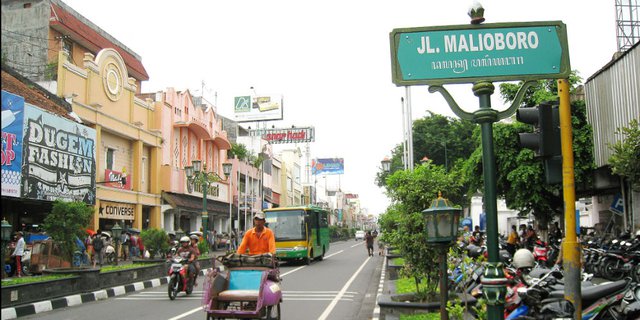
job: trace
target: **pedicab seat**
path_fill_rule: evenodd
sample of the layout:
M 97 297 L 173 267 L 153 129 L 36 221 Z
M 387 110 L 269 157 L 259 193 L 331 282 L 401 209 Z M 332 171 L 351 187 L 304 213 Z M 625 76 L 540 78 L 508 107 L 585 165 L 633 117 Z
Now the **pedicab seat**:
M 219 301 L 258 301 L 260 287 L 263 275 L 263 271 L 259 270 L 230 270 L 229 275 L 228 289 L 219 293 L 218 298 Z

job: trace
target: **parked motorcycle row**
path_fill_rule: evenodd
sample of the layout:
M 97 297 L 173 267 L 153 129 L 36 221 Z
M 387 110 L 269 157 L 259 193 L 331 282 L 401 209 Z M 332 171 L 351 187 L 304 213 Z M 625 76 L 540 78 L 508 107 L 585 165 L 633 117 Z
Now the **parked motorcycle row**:
M 602 241 L 595 239 L 589 240 L 584 252 L 585 266 L 582 275 L 581 289 L 582 301 L 582 319 L 640 319 L 640 282 L 638 278 L 640 268 L 637 268 L 638 250 L 640 239 L 640 234 L 637 239 Z M 520 249 L 512 256 L 506 249 L 506 243 L 500 239 L 500 259 L 504 266 L 503 270 L 507 280 L 507 293 L 504 309 L 504 317 L 509 320 L 522 319 L 573 319 L 574 306 L 564 298 L 564 289 L 563 272 L 555 263 L 560 249 L 560 238 L 549 243 L 537 241 L 531 249 Z M 484 272 L 484 264 L 479 261 L 478 257 L 487 255 L 486 246 L 479 246 L 472 244 L 459 244 L 457 250 L 464 253 L 461 257 L 454 257 L 450 264 L 456 266 L 449 274 L 449 291 L 482 299 L 482 286 L 481 279 Z M 610 280 L 596 285 L 591 281 L 594 275 Z

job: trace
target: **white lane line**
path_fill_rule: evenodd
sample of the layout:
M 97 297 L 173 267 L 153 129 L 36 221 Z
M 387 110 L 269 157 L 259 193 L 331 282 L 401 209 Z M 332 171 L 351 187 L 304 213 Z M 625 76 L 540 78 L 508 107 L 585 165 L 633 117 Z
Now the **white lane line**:
M 199 308 L 196 308 L 181 314 L 175 317 L 167 319 L 170 320 L 177 320 L 183 318 L 192 314 L 196 312 L 202 311 L 204 309 L 201 307 L 197 307 Z
M 357 276 L 362 270 L 367 263 L 371 258 L 372 257 L 368 257 L 358 269 L 347 282 L 343 287 L 338 294 L 329 305 L 321 315 L 318 319 L 319 320 L 326 320 L 329 315 L 338 302 L 346 292 L 346 291 Z

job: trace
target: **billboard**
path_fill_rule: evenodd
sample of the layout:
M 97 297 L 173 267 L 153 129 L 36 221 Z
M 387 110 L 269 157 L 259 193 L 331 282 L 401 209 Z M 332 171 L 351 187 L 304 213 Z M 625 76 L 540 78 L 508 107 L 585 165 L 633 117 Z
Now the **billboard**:
M 261 138 L 267 141 L 271 144 L 279 144 L 294 143 L 311 142 L 315 141 L 315 132 L 314 127 L 307 127 L 299 128 L 295 128 L 281 129 L 265 129 L 249 130 L 250 136 L 261 136 Z
M 22 177 L 22 147 L 23 127 L 24 105 L 24 98 L 2 90 L 1 96 L 2 102 L 2 181 L 1 191 L 3 196 L 20 197 L 20 184 Z
M 283 120 L 283 98 L 281 95 L 267 96 L 251 96 L 247 95 L 245 96 L 238 96 L 234 97 L 234 121 L 239 122 L 249 122 L 273 120 Z
M 67 201 L 80 201 L 90 204 L 95 204 L 96 150 L 96 130 L 86 126 L 48 112 L 29 104 L 25 104 L 24 113 L 24 136 L 22 142 L 23 158 L 21 195 L 25 198 L 53 201 L 57 199 Z
M 312 175 L 325 174 L 329 175 L 336 174 L 344 174 L 344 158 L 326 158 L 322 159 L 312 159 Z

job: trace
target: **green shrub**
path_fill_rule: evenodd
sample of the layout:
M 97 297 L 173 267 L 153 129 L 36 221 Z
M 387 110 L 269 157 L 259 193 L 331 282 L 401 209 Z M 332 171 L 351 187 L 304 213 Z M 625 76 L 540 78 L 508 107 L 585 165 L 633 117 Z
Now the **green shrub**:
M 155 228 L 151 228 L 141 231 L 140 237 L 142 240 L 144 247 L 149 251 L 151 258 L 155 258 L 156 254 L 167 252 L 169 249 L 168 239 L 169 240 L 168 236 L 163 230 Z
M 76 249 L 76 238 L 83 239 L 86 235 L 86 229 L 92 217 L 94 209 L 83 202 L 67 202 L 56 200 L 53 204 L 52 210 L 45 218 L 43 222 L 43 228 L 60 247 L 62 251 L 63 256 L 66 261 L 73 261 L 73 254 Z

